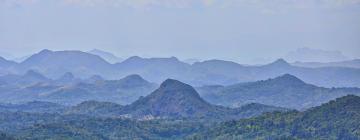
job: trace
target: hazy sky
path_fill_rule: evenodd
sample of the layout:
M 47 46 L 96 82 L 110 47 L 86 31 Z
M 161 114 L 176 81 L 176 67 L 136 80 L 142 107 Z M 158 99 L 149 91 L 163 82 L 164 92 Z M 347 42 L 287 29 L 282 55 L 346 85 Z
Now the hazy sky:
M 243 63 L 263 62 L 286 56 L 288 52 L 305 47 L 320 50 L 335 50 L 340 51 L 349 58 L 360 58 L 360 0 L 0 0 L 0 54 L 11 54 L 16 57 L 30 54 L 46 48 L 53 50 L 82 50 L 86 51 L 95 48 L 109 51 L 121 57 L 136 55 L 148 57 L 161 57 L 176 56 L 182 59 L 189 58 L 211 59 L 213 58 L 233 60 Z

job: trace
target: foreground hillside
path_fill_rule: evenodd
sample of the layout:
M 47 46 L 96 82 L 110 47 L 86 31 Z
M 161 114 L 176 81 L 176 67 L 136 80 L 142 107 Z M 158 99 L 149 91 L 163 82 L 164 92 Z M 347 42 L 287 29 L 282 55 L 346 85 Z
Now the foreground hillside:
M 360 139 L 360 97 L 358 96 L 349 95 L 330 102 L 303 112 L 295 112 L 297 111 L 282 113 L 278 112 L 272 113 L 268 113 L 258 117 L 236 121 L 225 122 L 205 132 L 196 135 L 192 138 L 207 139 L 226 139 L 230 140 L 234 139 L 331 139 L 354 140 Z
M 129 139 L 150 140 L 167 139 L 165 140 L 182 139 L 196 140 L 203 139 L 225 139 L 227 140 L 250 139 L 325 139 L 360 140 L 360 119 L 360 97 L 349 95 L 303 112 L 298 111 L 265 113 L 265 114 L 246 119 L 227 121 L 219 123 L 206 119 L 202 120 L 190 118 L 178 119 L 177 118 L 140 120 L 120 117 L 99 116 L 94 113 L 104 114 L 108 111 L 113 112 L 113 115 L 124 107 L 111 103 L 86 102 L 76 107 L 72 107 L 63 113 L 35 113 L 36 109 L 31 109 L 32 113 L 11 110 L 5 111 L 0 111 L 0 138 L 6 140 L 15 139 L 58 139 L 77 140 L 81 139 L 98 140 L 108 140 Z

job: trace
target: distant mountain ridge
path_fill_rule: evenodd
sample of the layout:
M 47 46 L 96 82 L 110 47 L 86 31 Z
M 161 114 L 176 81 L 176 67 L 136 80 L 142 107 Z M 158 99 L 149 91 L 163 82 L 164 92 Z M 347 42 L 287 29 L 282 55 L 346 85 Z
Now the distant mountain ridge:
M 101 57 L 107 61 L 111 63 L 117 63 L 122 61 L 123 59 L 118 57 L 111 53 L 107 52 L 97 49 L 93 49 L 93 50 L 88 51 L 88 53 L 100 56 Z
M 124 73 L 128 75 L 129 74 L 138 74 L 142 76 L 147 79 L 151 79 L 151 81 L 158 83 L 162 82 L 163 81 L 168 78 L 178 79 L 185 75 L 189 72 L 191 65 L 190 65 L 186 63 L 182 62 L 175 57 L 165 58 L 142 58 L 137 56 L 133 56 L 123 61 L 124 62 L 114 64 L 115 67 L 120 70 Z
M 89 79 L 76 79 L 71 73 L 67 73 L 59 79 L 52 80 L 45 77 L 40 74 L 30 70 L 26 75 L 8 75 L 0 77 L 0 102 L 5 102 L 16 103 L 27 102 L 36 100 L 41 101 L 53 102 L 61 104 L 68 104 L 73 105 L 87 100 L 110 101 L 122 104 L 128 104 L 134 101 L 140 97 L 146 95 L 151 91 L 155 89 L 157 85 L 147 81 L 138 75 L 130 75 L 118 80 L 104 80 L 100 77 L 94 76 Z
M 16 65 L 17 63 L 13 61 L 7 60 L 4 58 L 0 56 L 0 69 L 4 69 L 9 67 L 12 66 Z
M 332 67 L 318 67 L 314 68 L 302 67 L 290 64 L 283 59 L 280 59 L 267 65 L 255 66 L 242 65 L 231 61 L 215 60 L 209 60 L 192 64 L 185 63 L 179 60 L 175 57 L 165 58 L 143 58 L 136 56 L 131 57 L 121 62 L 112 64 L 108 62 L 99 56 L 81 51 L 56 51 L 44 50 L 31 56 L 21 63 L 12 63 L 3 68 L 0 67 L 0 74 L 22 74 L 29 70 L 34 70 L 39 72 L 52 79 L 56 79 L 62 76 L 67 72 L 71 72 L 75 76 L 81 78 L 89 77 L 94 75 L 98 75 L 106 79 L 117 79 L 132 74 L 137 74 L 153 82 L 160 83 L 169 78 L 181 80 L 194 86 L 211 85 L 230 85 L 241 82 L 248 82 L 262 80 L 279 76 L 288 73 L 297 77 L 308 83 L 325 87 L 360 87 L 360 69 L 340 66 Z
M 230 106 L 234 107 L 243 105 L 249 103 L 253 102 L 276 106 L 292 108 L 297 109 L 303 109 L 311 107 L 320 105 L 333 99 L 350 94 L 360 95 L 360 88 L 325 88 L 305 83 L 305 82 L 294 76 L 289 74 L 286 74 L 281 76 L 271 79 L 254 82 L 243 83 L 227 86 L 206 86 L 197 88 L 197 89 L 202 97 L 212 103 L 226 106 Z
M 20 63 L 16 67 L 18 71 L 29 70 L 36 70 L 44 74 L 49 77 L 54 78 L 62 76 L 66 72 L 70 72 L 80 77 L 86 77 L 97 74 L 105 75 L 108 73 L 110 75 L 115 72 L 110 63 L 109 63 L 100 57 L 96 55 L 91 54 L 79 51 L 57 51 L 43 50 L 38 53 L 33 55 L 24 61 Z
M 29 70 L 23 75 L 8 74 L 3 76 L 0 76 L 0 80 L 1 82 L 13 85 L 21 85 L 23 86 L 30 85 L 38 83 L 46 82 L 50 82 L 52 80 L 48 78 L 37 72 L 33 70 Z
M 4 58 L 0 56 L 0 75 L 10 74 L 9 73 L 11 72 L 7 69 L 9 69 L 14 66 L 18 64 L 17 63 L 9 60 L 7 60 Z

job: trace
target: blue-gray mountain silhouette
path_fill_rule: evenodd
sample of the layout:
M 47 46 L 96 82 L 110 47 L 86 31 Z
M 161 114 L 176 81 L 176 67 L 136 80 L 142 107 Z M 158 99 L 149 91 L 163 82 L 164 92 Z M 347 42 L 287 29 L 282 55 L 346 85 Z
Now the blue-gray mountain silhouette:
M 121 104 L 130 104 L 141 96 L 145 96 L 157 87 L 156 84 L 148 82 L 138 75 L 131 75 L 118 80 L 100 80 L 94 81 L 75 79 L 73 77 L 70 73 L 65 74 L 63 78 L 55 80 L 50 80 L 34 72 L 30 71 L 24 76 L 11 75 L 0 77 L 0 82 L 5 78 L 4 85 L 0 89 L 1 92 L 0 97 L 0 102 L 11 102 L 15 103 L 24 102 L 28 102 L 36 100 L 41 101 L 55 102 L 56 103 L 73 105 L 88 100 L 109 101 Z M 65 81 L 70 79 L 70 81 L 66 82 Z M 7 84 L 12 83 L 14 84 Z
M 88 51 L 88 53 L 100 56 L 101 57 L 105 60 L 111 63 L 117 63 L 122 61 L 122 59 L 118 57 L 111 53 L 107 52 L 97 49 L 93 49 L 93 50 Z
M 20 63 L 17 67 L 20 72 L 24 70 L 33 69 L 38 71 L 51 78 L 56 78 L 62 76 L 66 72 L 70 72 L 79 77 L 88 77 L 95 74 L 104 75 L 111 75 L 115 71 L 109 63 L 100 57 L 96 55 L 91 54 L 79 51 L 56 51 L 45 50 L 33 55 L 24 61 Z
M 33 55 L 22 63 L 14 63 L 10 66 L 0 70 L 0 74 L 3 73 L 2 75 L 9 73 L 14 74 L 22 74 L 29 70 L 35 70 L 50 78 L 55 79 L 59 78 L 66 72 L 71 72 L 75 77 L 84 78 L 89 77 L 94 75 L 98 75 L 107 79 L 117 79 L 132 74 L 136 74 L 140 75 L 146 79 L 153 82 L 159 83 L 169 78 L 181 80 L 194 86 L 211 85 L 229 85 L 241 82 L 249 82 L 274 78 L 287 73 L 299 77 L 305 82 L 319 86 L 328 87 L 360 87 L 360 69 L 356 68 L 342 67 L 325 67 L 313 68 L 294 66 L 288 63 L 284 59 L 280 59 L 270 64 L 257 66 L 241 65 L 235 62 L 219 60 L 211 60 L 195 63 L 191 65 L 181 61 L 174 57 L 168 58 L 142 58 L 137 56 L 131 57 L 120 63 L 111 64 L 100 57 L 95 55 L 79 51 L 56 51 L 45 50 Z
M 10 85 L 23 85 L 21 86 L 31 85 L 39 83 L 49 82 L 52 80 L 48 78 L 39 73 L 34 70 L 29 70 L 23 75 L 8 74 L 3 76 L 0 76 L 0 81 L 1 81 Z
M 271 79 L 254 82 L 243 83 L 226 86 L 206 86 L 198 88 L 197 89 L 202 97 L 212 103 L 226 106 L 230 106 L 234 107 L 243 105 L 249 103 L 259 103 L 276 106 L 292 108 L 297 109 L 302 109 L 320 105 L 333 99 L 350 94 L 360 95 L 360 88 L 325 88 L 305 83 L 305 82 L 294 76 L 289 74 L 286 74 L 281 76 Z

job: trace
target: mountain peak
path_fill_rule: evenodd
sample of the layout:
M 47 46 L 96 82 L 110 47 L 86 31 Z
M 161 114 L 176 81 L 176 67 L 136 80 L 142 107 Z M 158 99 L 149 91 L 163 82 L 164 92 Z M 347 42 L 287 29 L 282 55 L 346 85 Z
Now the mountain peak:
M 161 84 L 157 91 L 164 95 L 159 95 L 161 96 L 165 96 L 166 94 L 170 94 L 170 96 L 172 96 L 176 98 L 184 96 L 184 97 L 188 98 L 192 98 L 197 99 L 203 101 L 200 96 L 197 92 L 193 87 L 189 85 L 184 83 L 177 80 L 171 79 L 167 79 Z
M 44 50 L 39 53 L 33 55 L 24 61 L 20 63 L 19 68 L 24 70 L 31 69 L 36 69 L 42 72 L 46 75 L 52 78 L 56 78 L 61 77 L 64 72 L 72 72 L 77 76 L 82 78 L 87 77 L 94 74 L 102 73 L 105 75 L 112 75 L 115 71 L 111 64 L 106 61 L 99 56 L 84 52 L 75 50 L 55 51 Z
M 171 116 L 176 117 L 187 117 L 192 116 L 195 114 L 203 114 L 207 112 L 212 106 L 201 98 L 194 88 L 186 84 L 176 80 L 168 79 L 163 82 L 159 88 L 149 95 L 143 98 L 141 98 L 126 108 L 126 109 L 136 116 L 144 116 L 151 115 L 157 117 L 167 117 Z
M 299 85 L 306 84 L 305 82 L 295 76 L 289 74 L 285 74 L 283 75 L 282 75 L 273 79 L 271 79 L 271 81 L 275 81 L 279 83 L 283 83 L 284 85 L 295 84 Z
M 170 59 L 175 61 L 179 61 L 179 59 L 177 57 L 173 56 L 171 57 L 170 58 Z
M 289 64 L 285 59 L 281 58 L 279 59 L 278 59 L 274 62 L 272 63 L 285 64 Z
M 37 72 L 34 70 L 29 70 L 22 76 L 22 80 L 29 80 L 31 79 L 36 81 L 40 81 L 49 80 L 48 78 L 38 72 Z
M 170 90 L 186 89 L 193 89 L 190 85 L 183 83 L 177 80 L 172 79 L 168 79 L 166 80 L 161 84 L 159 89 Z
M 141 76 L 136 74 L 132 74 L 132 75 L 127 76 L 119 80 L 117 80 L 118 86 L 120 86 L 124 88 L 129 88 L 140 87 L 149 86 L 151 83 L 142 78 Z
M 123 81 L 127 83 L 142 83 L 146 82 L 147 84 L 147 81 L 141 77 L 142 76 L 135 74 L 131 74 L 133 75 L 129 75 L 121 79 L 121 81 Z
M 133 74 L 129 75 L 122 79 L 135 79 L 144 80 L 140 75 L 136 74 Z
M 53 52 L 53 51 L 46 49 L 44 49 L 40 51 L 39 54 L 45 54 Z
M 128 60 L 139 60 L 144 59 L 138 56 L 132 56 L 127 59 Z
M 122 61 L 122 59 L 109 52 L 107 52 L 102 50 L 96 49 L 94 49 L 87 52 L 88 53 L 99 56 L 107 61 L 111 63 L 117 63 L 121 61 Z
M 281 59 L 278 59 L 272 63 L 268 64 L 270 65 L 277 66 L 290 66 L 290 64 L 286 61 L 284 59 L 280 58 Z
M 138 56 L 132 56 L 128 58 L 123 61 L 118 63 L 119 64 L 132 64 L 141 62 L 142 63 L 144 59 L 145 58 L 142 58 Z
M 357 108 L 360 107 L 360 97 L 355 95 L 347 95 L 342 97 L 335 99 L 337 100 L 333 101 L 339 104 L 342 104 L 342 106 L 348 106 L 346 105 L 353 106 L 357 106 Z M 331 101 L 330 104 L 332 103 Z
M 282 75 L 276 78 L 279 79 L 284 79 L 297 80 L 302 81 L 300 79 L 293 75 L 289 74 L 286 74 Z

